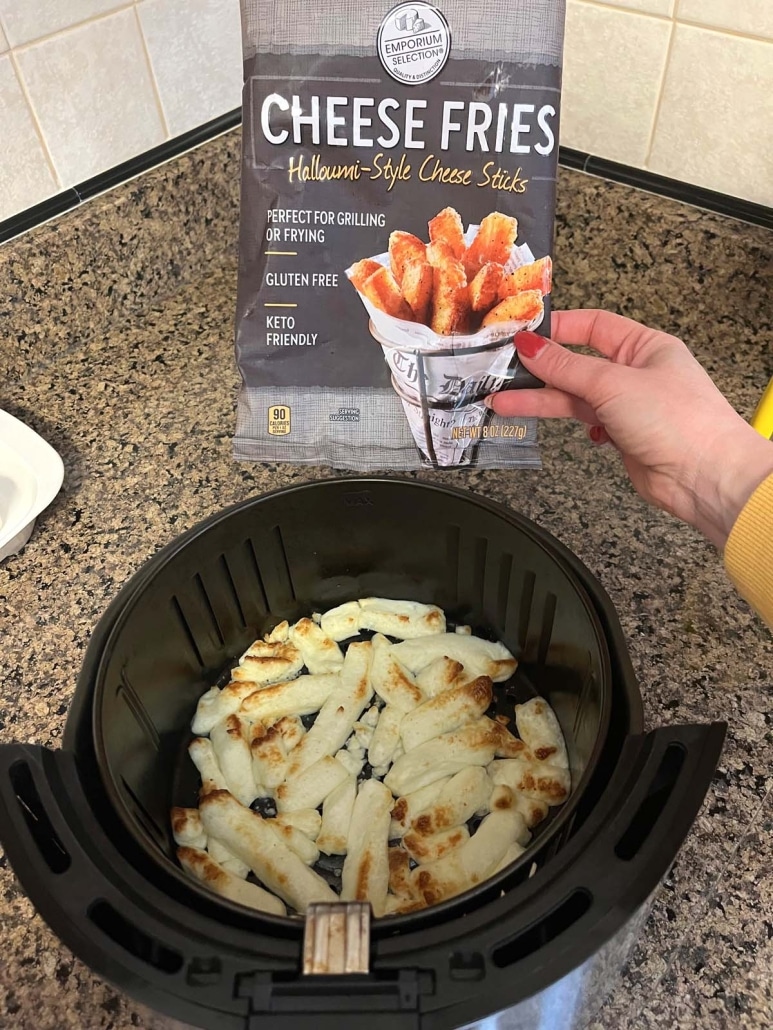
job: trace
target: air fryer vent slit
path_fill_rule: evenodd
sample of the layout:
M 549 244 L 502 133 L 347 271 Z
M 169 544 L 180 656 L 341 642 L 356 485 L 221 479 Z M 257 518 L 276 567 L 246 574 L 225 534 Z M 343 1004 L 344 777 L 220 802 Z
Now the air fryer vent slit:
M 518 625 L 518 641 L 522 651 L 525 648 L 528 636 L 529 622 L 530 624 L 536 581 L 536 576 L 534 572 L 528 570 L 523 573 L 523 583 Z
M 578 889 L 538 922 L 518 935 L 501 945 L 493 951 L 492 960 L 497 967 L 504 968 L 532 955 L 558 936 L 564 933 L 590 909 L 593 899 L 591 894 L 583 889 Z
M 181 628 L 199 666 L 203 669 L 205 666 L 201 653 L 196 643 L 194 635 L 188 623 L 176 595 L 171 598 L 171 606 L 177 617 Z
M 147 810 L 128 783 L 126 779 L 122 775 L 121 782 L 125 790 L 130 797 L 136 810 L 136 814 L 147 832 L 162 846 L 165 842 L 165 835 L 153 817 L 149 814 Z
M 274 543 L 277 549 L 277 553 L 281 555 L 290 595 L 293 600 L 297 598 L 286 549 L 280 526 L 276 525 L 273 530 Z
M 485 583 L 486 563 L 488 547 L 488 540 L 484 538 L 476 538 L 474 548 L 472 595 L 481 612 L 484 610 L 484 595 Z
M 209 616 L 218 639 L 221 646 L 225 645 L 225 639 L 219 624 L 215 611 L 200 574 L 196 573 L 194 576 L 194 580 L 203 605 Z
M 496 618 L 500 632 L 504 632 L 507 625 L 513 558 L 512 554 L 506 553 L 501 556 L 499 570 L 499 578 L 497 596 Z
M 459 526 L 449 525 L 446 532 L 446 555 L 447 581 L 449 600 L 451 607 L 457 603 L 459 595 L 459 564 L 461 531 Z
M 543 614 L 539 638 L 537 658 L 538 665 L 545 665 L 552 637 L 557 603 L 557 598 L 555 594 L 548 592 L 545 597 L 543 608 Z
M 129 681 L 124 670 L 121 671 L 121 680 L 116 691 L 116 697 L 123 700 L 140 727 L 150 740 L 157 751 L 161 749 L 161 741 L 155 726 L 145 706 Z
M 266 613 L 269 609 L 266 592 L 256 552 L 254 543 L 250 537 L 245 542 L 245 549 L 247 553 L 248 561 L 252 568 L 259 594 L 259 603 L 262 613 Z
M 92 923 L 117 945 L 138 959 L 160 971 L 169 974 L 177 973 L 183 967 L 183 957 L 178 952 L 163 945 L 133 924 L 106 900 L 101 899 L 92 903 L 88 910 L 88 916 Z
M 244 610 L 236 586 L 234 579 L 225 554 L 221 554 L 219 558 L 219 562 L 223 571 L 224 577 L 229 586 L 235 606 L 237 610 L 241 625 L 246 628 L 248 624 L 246 619 Z
M 71 857 L 55 830 L 45 809 L 36 786 L 29 766 L 26 762 L 20 761 L 13 764 L 9 770 L 9 776 L 16 800 L 29 832 L 48 868 L 55 874 L 62 874 L 71 867 Z

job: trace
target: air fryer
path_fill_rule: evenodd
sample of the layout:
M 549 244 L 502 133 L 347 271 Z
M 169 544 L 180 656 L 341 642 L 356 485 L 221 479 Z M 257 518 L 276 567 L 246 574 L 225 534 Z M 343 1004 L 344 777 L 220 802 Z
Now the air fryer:
M 541 528 L 508 509 L 465 492 L 408 480 L 348 478 L 311 483 L 260 497 L 217 514 L 157 553 L 125 586 L 96 627 L 81 671 L 60 752 L 18 743 L 0 748 L 0 837 L 21 883 L 54 932 L 94 971 L 139 1001 L 186 1023 L 214 1030 L 360 1030 L 451 1030 L 494 1017 L 500 1030 L 543 1026 L 548 1011 L 552 1027 L 581 1027 L 615 981 L 647 910 L 648 900 L 675 857 L 707 791 L 724 740 L 724 724 L 666 727 L 643 733 L 641 700 L 611 601 L 581 562 Z M 292 620 L 358 597 L 374 595 L 436 603 L 455 621 L 505 643 L 520 660 L 516 676 L 496 690 L 500 712 L 538 693 L 555 709 L 568 745 L 573 793 L 536 834 L 525 854 L 504 871 L 457 898 L 409 915 L 372 920 L 364 913 L 314 911 L 317 927 L 341 915 L 363 954 L 353 974 L 315 956 L 308 918 L 269 916 L 220 899 L 183 873 L 176 863 L 167 814 L 173 804 L 195 804 L 196 773 L 187 756 L 191 720 L 199 697 L 252 641 L 283 619 Z

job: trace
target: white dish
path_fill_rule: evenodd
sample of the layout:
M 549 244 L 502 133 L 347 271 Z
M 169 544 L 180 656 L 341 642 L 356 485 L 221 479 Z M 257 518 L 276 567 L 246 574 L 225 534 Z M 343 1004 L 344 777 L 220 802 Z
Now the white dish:
M 20 550 L 28 540 L 33 530 L 37 516 L 53 501 L 62 485 L 64 473 L 63 464 L 59 454 L 34 431 L 7 412 L 0 410 L 0 561 Z

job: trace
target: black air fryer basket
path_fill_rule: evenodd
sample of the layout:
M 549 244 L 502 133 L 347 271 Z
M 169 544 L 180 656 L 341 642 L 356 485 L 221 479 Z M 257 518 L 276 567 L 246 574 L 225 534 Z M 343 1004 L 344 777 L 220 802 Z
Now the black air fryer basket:
M 612 604 L 588 570 L 552 537 L 522 516 L 470 494 L 404 479 L 345 479 L 306 484 L 240 504 L 207 520 L 156 555 L 122 590 L 101 620 L 89 646 L 59 753 L 24 744 L 0 747 L 0 837 L 18 877 L 44 918 L 81 960 L 141 1002 L 192 1025 L 221 1030 L 382 1030 L 451 1030 L 499 1013 L 501 1029 L 536 1027 L 560 997 L 560 1013 L 550 1026 L 575 1027 L 599 1004 L 630 949 L 648 899 L 669 867 L 704 798 L 721 750 L 724 725 L 666 727 L 643 734 L 641 701 Z M 573 785 L 571 797 L 537 833 L 526 853 L 509 868 L 464 895 L 419 913 L 373 921 L 365 973 L 320 975 L 303 973 L 304 922 L 254 912 L 219 898 L 186 876 L 176 864 L 168 817 L 171 805 L 194 803 L 197 778 L 186 752 L 196 701 L 248 645 L 282 619 L 292 620 L 365 595 L 438 603 L 452 620 L 505 643 L 520 660 L 515 678 L 497 690 L 502 711 L 538 692 L 555 709 L 567 741 Z

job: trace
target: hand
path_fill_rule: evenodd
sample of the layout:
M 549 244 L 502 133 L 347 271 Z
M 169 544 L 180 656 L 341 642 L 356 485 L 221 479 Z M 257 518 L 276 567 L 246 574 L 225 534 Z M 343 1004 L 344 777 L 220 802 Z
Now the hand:
M 732 408 L 681 340 L 606 311 L 574 310 L 553 314 L 553 342 L 532 333 L 517 334 L 514 342 L 523 365 L 547 385 L 542 389 L 504 391 L 487 398 L 487 405 L 502 416 L 574 417 L 588 424 L 591 438 L 598 443 L 611 442 L 620 452 L 632 484 L 644 499 L 694 526 L 716 545 L 722 548 L 737 517 L 752 492 L 773 470 L 773 443 L 764 439 Z M 604 357 L 579 355 L 559 344 L 590 346 Z

